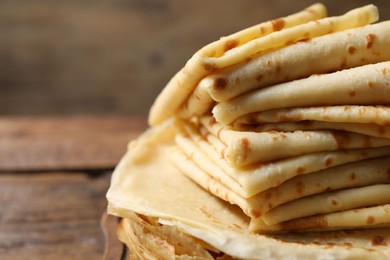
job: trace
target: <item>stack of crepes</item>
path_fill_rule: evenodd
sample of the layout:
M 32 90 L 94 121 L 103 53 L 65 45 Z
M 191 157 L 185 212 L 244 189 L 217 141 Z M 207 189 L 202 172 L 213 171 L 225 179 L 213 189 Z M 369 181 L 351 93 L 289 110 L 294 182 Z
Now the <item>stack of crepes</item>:
M 118 235 L 131 249 L 132 255 L 147 259 L 152 257 L 211 259 L 218 252 L 237 258 L 250 259 L 296 258 L 300 259 L 373 257 L 377 259 L 390 257 L 390 175 L 390 47 L 390 21 L 375 23 L 378 19 L 377 7 L 370 5 L 355 9 L 340 16 L 326 17 L 325 6 L 317 3 L 296 14 L 262 23 L 216 41 L 199 50 L 171 80 L 154 103 L 149 116 L 151 128 L 137 140 L 130 143 L 128 151 L 116 169 L 108 194 L 109 212 L 123 218 Z

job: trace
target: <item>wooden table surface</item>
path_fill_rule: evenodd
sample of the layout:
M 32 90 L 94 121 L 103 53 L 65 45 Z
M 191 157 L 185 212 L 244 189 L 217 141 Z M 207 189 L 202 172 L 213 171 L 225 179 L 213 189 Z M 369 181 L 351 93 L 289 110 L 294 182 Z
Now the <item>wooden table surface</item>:
M 70 117 L 66 118 L 0 118 L 0 259 L 101 259 L 105 251 L 105 246 L 108 242 L 100 221 L 112 226 L 107 229 L 115 228 L 104 214 L 107 204 L 105 196 L 113 169 L 125 151 L 129 141 L 139 135 L 146 127 L 146 118 L 94 117 Z

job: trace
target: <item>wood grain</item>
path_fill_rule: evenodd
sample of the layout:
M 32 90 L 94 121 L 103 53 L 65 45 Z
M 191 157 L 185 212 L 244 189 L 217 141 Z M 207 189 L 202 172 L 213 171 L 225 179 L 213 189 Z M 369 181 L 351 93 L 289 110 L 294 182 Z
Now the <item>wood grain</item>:
M 89 114 L 115 113 L 122 114 L 146 114 L 154 99 L 169 80 L 200 47 L 221 37 L 260 22 L 286 15 L 301 9 L 316 2 L 312 0 L 287 1 L 283 0 L 263 1 L 255 0 L 235 1 L 215 0 L 206 2 L 195 0 L 125 0 L 80 0 L 1 0 L 0 5 L 0 114 L 17 115 L 67 115 L 80 113 Z M 337 15 L 349 10 L 366 4 L 373 3 L 379 6 L 382 20 L 390 18 L 390 1 L 382 0 L 322 0 L 329 8 L 329 15 Z
M 98 259 L 102 258 L 105 241 L 100 226 L 100 218 L 106 207 L 105 195 L 109 184 L 110 173 L 106 173 L 96 176 L 89 175 L 85 173 L 76 173 L 50 172 L 52 173 L 18 174 L 0 174 L 0 259 Z
M 116 232 L 119 222 L 119 218 L 111 215 L 109 215 L 105 212 L 102 216 L 101 220 L 101 224 L 105 239 L 105 245 L 103 257 L 103 260 L 120 260 L 126 256 L 126 247 L 118 238 Z
M 145 117 L 133 117 L 129 118 L 121 117 L 95 117 L 31 118 L 0 118 L 0 171 L 30 171 L 68 169 L 104 169 L 113 168 L 118 162 L 126 150 L 128 142 L 133 139 L 142 131 L 147 127 Z
M 109 187 L 112 170 L 125 151 L 129 140 L 139 135 L 146 127 L 146 118 L 132 117 L 128 118 L 110 117 L 92 117 L 26 118 L 0 118 L 0 259 L 74 259 L 100 259 L 104 256 L 111 257 L 105 259 L 115 259 L 122 254 L 123 247 L 115 238 L 115 218 L 103 215 L 106 210 L 107 202 L 105 195 Z

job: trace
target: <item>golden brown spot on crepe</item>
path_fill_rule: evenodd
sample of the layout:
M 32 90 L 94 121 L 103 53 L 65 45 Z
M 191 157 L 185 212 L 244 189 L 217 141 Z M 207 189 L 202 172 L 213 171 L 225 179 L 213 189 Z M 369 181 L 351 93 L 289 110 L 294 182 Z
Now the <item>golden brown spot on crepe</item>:
M 212 119 L 211 117 L 208 123 L 208 124 L 211 128 L 215 123 L 216 125 L 216 120 L 213 116 Z
M 182 109 L 184 110 L 188 110 L 188 105 L 189 107 L 188 101 L 185 101 L 182 105 Z
M 307 11 L 307 12 L 312 14 L 316 14 L 316 10 L 314 9 L 309 8 L 305 10 Z
M 305 172 L 305 168 L 303 167 L 299 167 L 296 169 L 296 173 L 299 174 L 303 174 Z
M 305 217 L 307 218 L 296 219 L 280 223 L 279 224 L 282 230 L 301 230 L 311 228 L 324 228 L 328 227 L 328 223 L 325 218 L 315 217 Z
M 335 246 L 335 244 L 330 242 L 329 242 L 325 244 L 324 247 L 325 248 L 331 248 Z
M 347 49 L 348 53 L 352 55 L 356 52 L 356 48 L 352 46 L 348 46 Z
M 327 158 L 325 161 L 325 166 L 330 167 L 328 166 L 332 165 L 333 161 L 333 159 L 331 158 Z
M 375 218 L 372 216 L 368 216 L 366 220 L 366 223 L 369 225 L 373 224 L 375 222 Z
M 369 83 L 368 81 L 368 87 L 371 89 L 375 87 L 375 83 L 370 81 Z
M 258 211 L 252 208 L 249 210 L 249 215 L 254 218 L 257 218 L 261 216 L 261 213 Z
M 224 45 L 224 50 L 225 52 L 230 50 L 238 46 L 239 44 L 238 40 L 232 39 L 227 41 L 226 41 Z
M 307 43 L 311 41 L 313 39 L 307 36 L 304 36 L 306 37 L 298 41 L 301 42 L 306 42 Z M 307 32 L 305 35 L 308 34 Z
M 225 158 L 226 149 L 228 148 L 223 148 L 220 153 L 221 158 Z
M 305 186 L 302 182 L 298 182 L 296 185 L 296 189 L 299 194 L 302 194 L 304 190 Z
M 353 91 L 349 91 L 348 94 L 351 98 L 356 96 L 356 91 L 352 90 Z
M 272 193 L 267 191 L 266 190 L 264 197 L 264 198 L 268 200 L 269 199 L 272 197 Z
M 292 40 L 288 40 L 287 42 L 286 40 L 286 45 L 290 45 L 294 43 L 296 41 Z
M 331 131 L 331 133 L 335 140 L 337 144 L 338 148 L 348 148 L 351 142 L 351 138 L 350 137 L 347 133 L 340 131 Z
M 371 140 L 369 136 L 364 136 L 363 145 L 365 147 L 371 147 L 372 145 L 371 144 Z
M 239 84 L 240 82 L 240 78 L 238 77 L 234 79 L 235 84 Z
M 272 25 L 274 31 L 278 31 L 283 29 L 285 25 L 285 21 L 283 19 L 279 18 L 280 19 L 276 19 L 271 21 Z
M 267 66 L 271 66 L 273 63 L 273 61 L 271 60 L 267 60 L 266 64 Z
M 355 172 L 352 172 L 350 176 L 350 180 L 352 181 L 356 179 L 356 175 Z
M 340 69 L 346 68 L 347 62 L 346 58 L 344 57 L 341 62 L 340 65 Z
M 212 64 L 208 63 L 204 63 L 206 64 L 203 64 L 203 68 L 207 71 L 210 71 L 208 72 L 215 70 L 215 68 Z
M 241 138 L 240 141 L 241 141 L 241 145 L 243 149 L 243 156 L 245 159 L 250 152 L 250 141 L 246 138 Z
M 328 187 L 324 189 L 324 192 L 327 192 L 332 191 L 332 188 L 330 187 Z
M 334 199 L 332 199 L 331 202 L 332 206 L 336 206 L 335 207 L 339 205 L 338 201 Z
M 261 81 L 263 79 L 263 75 L 261 74 L 259 74 L 256 78 L 257 81 Z
M 224 89 L 225 89 L 225 88 L 227 84 L 227 82 L 226 78 L 222 77 L 219 77 L 214 80 L 214 84 L 213 86 L 215 90 L 220 91 Z
M 199 139 L 200 142 L 207 142 L 207 138 L 203 136 L 202 135 Z
M 374 34 L 368 34 L 366 37 L 367 42 L 366 44 L 366 48 L 369 49 L 372 47 L 375 41 L 377 36 Z
M 260 26 L 259 29 L 261 34 L 265 34 L 266 30 L 263 26 Z
M 377 127 L 377 131 L 380 136 L 381 136 L 385 135 L 386 131 L 386 128 L 385 127 L 380 125 L 380 126 Z
M 342 246 L 347 248 L 351 248 L 352 246 L 352 244 L 347 242 L 345 242 L 345 244 L 344 242 Z
M 378 235 L 373 237 L 371 243 L 373 244 L 371 245 L 378 246 L 386 246 L 388 245 L 387 241 L 388 240 L 383 237 Z
M 389 69 L 387 68 L 383 68 L 382 71 L 381 70 L 383 76 L 385 76 L 389 73 Z
M 275 68 L 276 74 L 280 74 L 282 69 L 280 64 L 278 61 Z

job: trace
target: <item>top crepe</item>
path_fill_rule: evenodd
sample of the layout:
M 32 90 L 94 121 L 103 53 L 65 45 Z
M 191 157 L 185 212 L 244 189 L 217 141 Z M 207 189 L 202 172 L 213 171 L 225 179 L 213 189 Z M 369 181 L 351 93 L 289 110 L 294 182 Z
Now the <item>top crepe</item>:
M 156 100 L 151 109 L 149 117 L 149 123 L 153 125 L 160 123 L 172 115 L 177 113 L 180 107 L 195 89 L 197 84 L 206 76 L 213 72 L 244 61 L 258 53 L 280 48 L 298 41 L 340 31 L 362 26 L 374 22 L 378 19 L 378 12 L 376 6 L 370 5 L 355 9 L 341 16 L 323 18 L 326 14 L 324 6 L 320 4 L 316 4 L 304 10 L 293 15 L 267 22 L 258 25 L 223 38 L 215 42 L 208 45 L 200 50 L 187 62 L 186 66 L 173 77 Z M 315 20 L 315 22 L 309 22 Z

